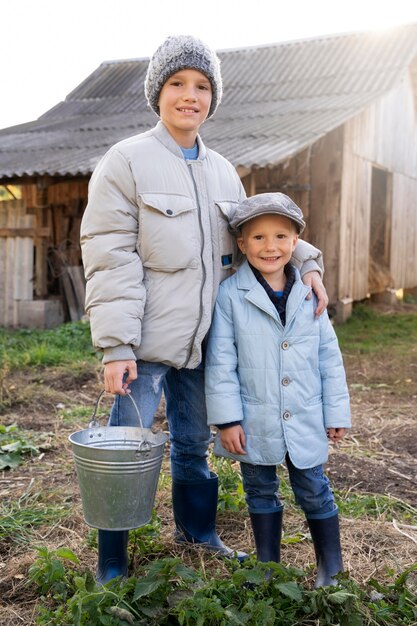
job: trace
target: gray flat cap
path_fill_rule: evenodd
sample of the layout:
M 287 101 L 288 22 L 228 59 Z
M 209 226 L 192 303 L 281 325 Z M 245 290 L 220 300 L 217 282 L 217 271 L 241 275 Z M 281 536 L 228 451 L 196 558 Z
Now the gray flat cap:
M 230 220 L 230 230 L 236 234 L 238 233 L 241 225 L 260 215 L 269 214 L 277 214 L 288 218 L 294 222 L 297 228 L 299 234 L 303 231 L 306 225 L 301 210 L 290 197 L 280 192 L 262 193 L 248 198 L 238 205 Z

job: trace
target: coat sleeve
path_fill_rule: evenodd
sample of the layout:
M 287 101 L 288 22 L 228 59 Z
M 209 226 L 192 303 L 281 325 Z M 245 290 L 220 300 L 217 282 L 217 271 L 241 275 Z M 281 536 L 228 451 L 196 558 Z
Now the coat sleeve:
M 321 251 L 302 239 L 299 239 L 291 260 L 300 272 L 301 278 L 306 273 L 310 271 L 317 271 L 323 276 L 324 270 L 323 259 Z
M 320 329 L 319 364 L 322 384 L 322 397 L 324 420 L 325 428 L 351 428 L 350 402 L 345 371 L 341 352 L 338 343 L 337 337 L 326 311 L 319 317 Z
M 145 289 L 143 283 L 143 267 L 136 248 L 138 229 L 138 208 L 136 202 L 136 190 L 129 163 L 117 149 L 113 148 L 106 154 L 98 165 L 90 181 L 88 203 L 81 223 L 81 248 L 86 280 L 86 311 L 90 318 L 93 345 L 104 352 L 103 362 L 136 358 L 132 349 L 139 347 L 141 336 L 141 321 L 143 316 L 145 301 Z
M 237 352 L 235 339 L 231 301 L 223 283 L 220 287 L 208 340 L 205 368 L 206 401 L 208 420 L 208 424 L 212 425 L 228 424 L 232 422 L 239 422 L 243 420 L 243 413 L 237 367 Z

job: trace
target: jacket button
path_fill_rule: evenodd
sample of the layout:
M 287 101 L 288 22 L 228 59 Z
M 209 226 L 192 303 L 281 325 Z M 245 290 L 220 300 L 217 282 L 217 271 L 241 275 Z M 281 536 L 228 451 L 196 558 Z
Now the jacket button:
M 291 381 L 288 377 L 284 377 L 282 380 L 282 384 L 283 386 L 287 386 L 289 385 Z
M 167 209 L 166 212 L 168 215 L 172 215 L 173 213 L 174 212 L 170 209 Z
M 290 345 L 288 341 L 283 341 L 281 344 L 282 349 L 284 350 L 288 350 L 289 346 Z
M 283 419 L 287 421 L 288 420 L 291 418 L 291 413 L 288 411 L 284 411 L 283 415 Z

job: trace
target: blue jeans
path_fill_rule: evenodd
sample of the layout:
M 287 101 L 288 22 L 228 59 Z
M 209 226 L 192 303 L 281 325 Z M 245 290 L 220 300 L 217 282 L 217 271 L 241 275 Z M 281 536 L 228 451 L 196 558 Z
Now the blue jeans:
M 151 427 L 163 390 L 166 402 L 166 410 L 170 433 L 171 472 L 173 480 L 184 481 L 195 481 L 211 477 L 207 462 L 207 450 L 212 437 L 207 421 L 204 386 L 204 370 L 202 364 L 196 369 L 176 369 L 163 364 L 138 361 L 138 378 L 129 385 L 131 394 L 139 409 L 143 426 L 147 428 Z M 139 426 L 139 420 L 133 403 L 128 397 L 117 395 L 110 414 L 109 426 Z
M 322 519 L 330 517 L 337 513 L 337 509 L 328 479 L 324 473 L 321 465 L 307 469 L 299 469 L 295 467 L 287 454 L 286 461 L 291 485 L 297 504 L 302 508 L 307 519 Z M 275 465 L 269 465 L 265 466 L 248 464 L 241 462 L 241 469 L 244 489 L 249 512 L 254 513 L 270 513 L 284 509 L 278 495 L 279 483 Z

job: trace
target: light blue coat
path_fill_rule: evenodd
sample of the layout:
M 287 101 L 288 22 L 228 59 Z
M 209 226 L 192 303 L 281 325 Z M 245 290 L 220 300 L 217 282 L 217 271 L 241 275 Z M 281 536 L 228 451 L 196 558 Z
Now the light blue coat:
M 221 283 L 209 337 L 206 361 L 206 397 L 209 425 L 241 421 L 246 437 L 246 455 L 232 455 L 223 448 L 217 435 L 214 448 L 215 454 L 254 464 L 269 465 L 283 463 L 287 451 L 294 465 L 301 469 L 310 468 L 324 463 L 328 456 L 328 442 L 326 429 L 330 427 L 351 427 L 349 397 L 341 354 L 334 330 L 326 312 L 314 319 L 315 299 L 305 300 L 309 289 L 302 283 L 297 269 L 296 279 L 287 302 L 285 328 L 281 323 L 279 314 L 246 261 L 235 275 Z

